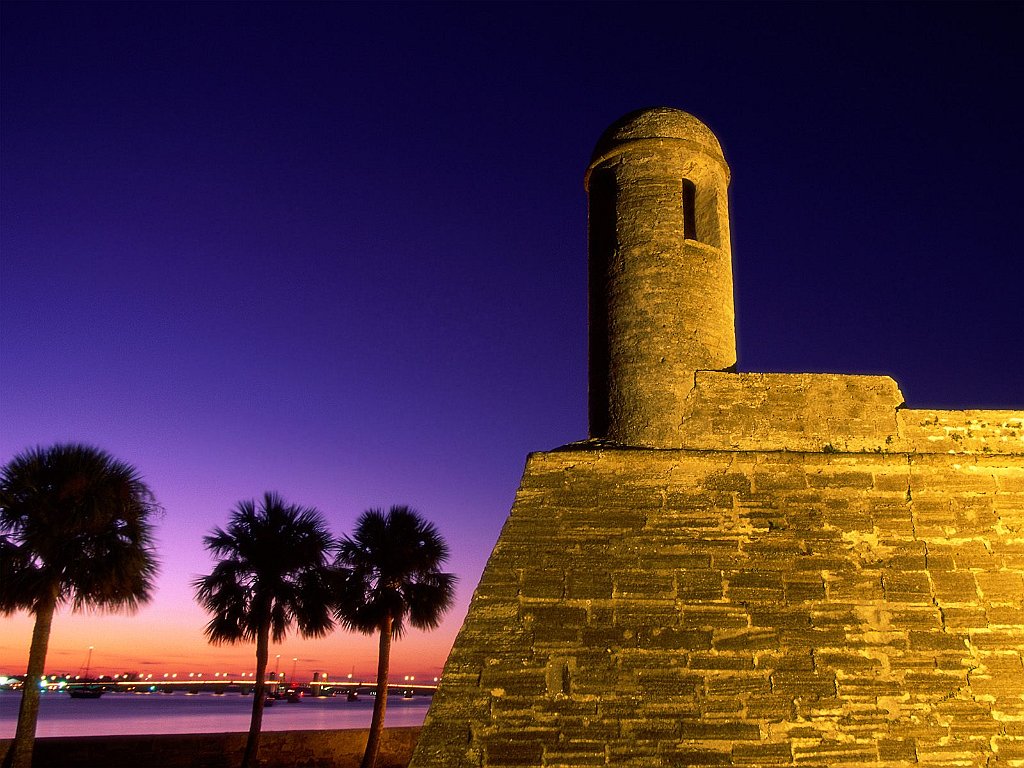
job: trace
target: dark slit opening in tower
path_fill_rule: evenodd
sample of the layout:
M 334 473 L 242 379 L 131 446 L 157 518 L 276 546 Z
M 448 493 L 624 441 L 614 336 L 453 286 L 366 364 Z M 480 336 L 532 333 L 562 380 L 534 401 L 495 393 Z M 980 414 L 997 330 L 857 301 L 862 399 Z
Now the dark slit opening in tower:
M 684 238 L 690 240 L 698 240 L 696 230 L 696 212 L 695 208 L 696 198 L 696 189 L 694 183 L 686 179 L 682 179 L 682 200 L 683 228 Z

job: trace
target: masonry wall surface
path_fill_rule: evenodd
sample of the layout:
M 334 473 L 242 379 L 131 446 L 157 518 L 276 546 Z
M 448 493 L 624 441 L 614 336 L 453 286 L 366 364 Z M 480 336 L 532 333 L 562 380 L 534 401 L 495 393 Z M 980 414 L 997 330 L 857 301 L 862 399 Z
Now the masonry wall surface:
M 425 723 L 412 763 L 416 768 L 746 766 L 1024 766 L 1024 412 L 908 410 L 896 382 L 885 376 L 737 373 L 727 190 L 730 172 L 717 138 L 697 117 L 657 106 L 622 117 L 600 137 L 586 176 L 590 197 L 590 440 L 529 458 L 514 507 L 483 574 Z
M 625 766 L 790 765 L 953 766 L 1024 765 L 1024 414 L 976 412 L 970 439 L 961 414 L 951 428 L 949 412 L 912 412 L 913 428 L 896 435 L 910 450 L 665 450 L 616 449 L 587 444 L 530 456 L 511 514 L 492 555 L 449 660 L 413 760 L 415 766 Z M 982 440 L 967 451 L 964 439 Z

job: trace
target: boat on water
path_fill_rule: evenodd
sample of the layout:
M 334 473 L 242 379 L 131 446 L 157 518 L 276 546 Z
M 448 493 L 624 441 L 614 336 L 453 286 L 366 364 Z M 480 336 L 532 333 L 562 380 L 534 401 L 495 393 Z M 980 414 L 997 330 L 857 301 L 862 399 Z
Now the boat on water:
M 105 691 L 101 686 L 75 686 L 66 688 L 69 697 L 77 699 L 98 699 Z

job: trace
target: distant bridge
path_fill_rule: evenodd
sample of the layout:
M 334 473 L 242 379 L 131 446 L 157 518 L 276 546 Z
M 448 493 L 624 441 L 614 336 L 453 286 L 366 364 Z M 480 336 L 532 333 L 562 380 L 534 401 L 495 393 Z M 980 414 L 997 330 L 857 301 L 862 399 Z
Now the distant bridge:
M 101 690 L 107 692 L 159 692 L 170 693 L 183 691 L 189 693 L 211 692 L 215 693 L 238 692 L 244 694 L 250 694 L 256 685 L 252 678 L 224 679 L 212 679 L 195 679 L 179 680 L 155 679 L 119 680 L 105 679 L 69 681 L 63 689 L 67 691 L 82 690 Z M 280 686 L 284 685 L 283 681 L 267 680 L 266 685 L 268 693 L 275 694 Z
M 314 696 L 328 696 L 340 693 L 371 693 L 376 691 L 376 681 L 356 681 L 350 680 L 332 681 L 326 680 L 314 681 L 307 686 L 299 686 L 300 690 L 308 688 Z M 389 694 L 400 693 L 404 695 L 433 695 L 437 688 L 437 684 L 420 684 L 407 681 L 403 682 L 390 682 L 388 686 Z
M 101 690 L 107 692 L 156 692 L 171 693 L 183 691 L 190 694 L 209 692 L 220 694 L 234 692 L 244 695 L 251 694 L 256 685 L 253 678 L 223 679 L 209 679 L 167 680 L 112 680 L 108 679 L 68 682 L 63 690 Z M 293 686 L 282 680 L 267 680 L 265 684 L 268 693 L 274 695 L 281 691 L 295 690 L 314 696 L 325 696 L 371 693 L 376 690 L 376 681 L 332 680 L 324 678 L 307 683 L 299 683 Z M 432 695 L 437 688 L 437 684 L 420 684 L 405 681 L 388 683 L 388 694 L 417 695 Z

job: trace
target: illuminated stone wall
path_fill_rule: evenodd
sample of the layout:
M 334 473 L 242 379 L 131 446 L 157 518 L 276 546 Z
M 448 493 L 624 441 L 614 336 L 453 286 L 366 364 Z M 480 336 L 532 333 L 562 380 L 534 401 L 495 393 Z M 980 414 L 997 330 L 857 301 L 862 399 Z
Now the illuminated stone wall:
M 696 292 L 675 308 L 670 296 L 694 287 L 687 279 L 663 278 L 670 294 L 634 295 L 634 305 L 593 304 L 595 273 L 616 291 L 629 264 L 594 266 L 591 246 L 591 440 L 530 457 L 514 504 L 455 643 L 414 755 L 412 766 L 636 766 L 1024 766 L 1024 412 L 906 410 L 897 384 L 887 377 L 820 374 L 757 374 L 702 370 L 701 338 L 722 349 L 720 326 L 733 317 L 720 292 Z M 687 130 L 708 144 L 690 117 L 675 119 L 655 109 L 655 121 L 631 117 L 611 134 L 644 144 L 614 157 L 646 166 L 659 143 L 635 127 L 669 134 L 664 151 L 676 154 Z M 676 197 L 658 194 L 645 200 L 616 192 L 616 239 L 622 240 L 623 222 L 681 222 Z M 680 240 L 675 254 L 659 234 L 657 248 L 626 260 L 649 278 L 660 264 L 679 264 L 692 275 L 707 253 Z M 667 332 L 633 333 L 664 309 L 665 327 L 690 334 L 679 346 Z M 616 389 L 615 359 L 624 365 L 637 393 Z M 618 169 L 628 185 L 637 174 Z M 700 297 L 712 303 L 701 316 Z
M 1009 437 L 974 453 L 633 450 L 584 446 L 531 456 L 513 509 L 485 571 L 421 737 L 416 765 L 913 765 L 1020 765 L 1024 763 L 1024 428 L 1020 415 L 999 422 Z M 932 415 L 919 412 L 932 429 L 916 425 L 921 448 L 949 435 Z

